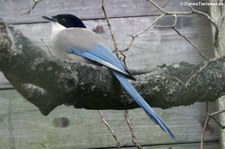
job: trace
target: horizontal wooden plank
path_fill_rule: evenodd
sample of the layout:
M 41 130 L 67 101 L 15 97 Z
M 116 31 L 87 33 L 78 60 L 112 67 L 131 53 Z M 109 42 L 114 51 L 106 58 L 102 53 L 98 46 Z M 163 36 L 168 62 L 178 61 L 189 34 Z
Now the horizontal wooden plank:
M 9 23 L 18 23 L 39 22 L 44 20 L 39 17 L 45 15 L 53 15 L 61 13 L 69 13 L 74 14 L 84 19 L 92 19 L 103 18 L 103 13 L 101 9 L 101 0 L 69 0 L 65 1 L 57 0 L 52 1 L 50 0 L 43 0 L 37 4 L 35 8 L 31 12 L 29 15 L 22 15 L 26 12 L 31 8 L 33 4 L 33 0 L 22 0 L 18 1 L 10 0 L 5 1 L 0 1 L 0 15 L 3 19 Z M 116 0 L 110 1 L 112 0 L 105 0 L 107 13 L 109 17 L 130 17 L 137 16 L 156 15 L 161 13 L 151 4 L 146 0 Z M 181 1 L 182 2 L 188 2 L 185 0 L 166 0 L 168 1 L 160 0 L 155 1 L 162 7 L 166 10 L 171 11 L 188 11 L 191 9 L 186 6 L 182 5 Z M 196 8 L 205 11 L 209 10 L 207 6 L 202 7 L 199 6 Z M 203 0 L 201 1 L 207 1 Z M 87 12 L 88 9 L 88 14 Z
M 114 146 L 117 145 L 107 129 L 101 121 L 97 111 L 80 109 L 74 109 L 71 107 L 62 106 L 57 108 L 48 116 L 41 115 L 37 108 L 32 105 L 23 98 L 15 91 L 11 90 L 12 91 L 0 91 L 0 148 L 8 149 L 15 148 L 19 149 L 30 148 L 32 144 L 32 149 L 41 149 L 52 148 L 57 149 L 88 148 Z M 205 118 L 205 104 L 197 103 L 190 106 L 173 108 L 166 110 L 156 109 L 156 111 L 165 121 L 174 133 L 177 140 L 173 140 L 167 135 L 147 117 L 145 113 L 140 109 L 129 110 L 129 114 L 137 139 L 140 144 L 169 144 L 166 146 L 177 146 L 173 143 L 182 143 L 199 142 L 202 131 L 202 124 Z M 106 110 L 102 112 L 105 118 L 111 126 L 111 127 L 116 133 L 120 141 L 121 145 L 132 145 L 130 133 L 123 116 L 124 112 L 120 111 Z M 218 140 L 218 129 L 216 124 L 212 122 L 210 124 L 210 128 L 206 133 L 206 142 Z M 214 109 L 214 105 L 213 103 L 209 109 Z M 177 148 L 182 148 L 178 146 Z

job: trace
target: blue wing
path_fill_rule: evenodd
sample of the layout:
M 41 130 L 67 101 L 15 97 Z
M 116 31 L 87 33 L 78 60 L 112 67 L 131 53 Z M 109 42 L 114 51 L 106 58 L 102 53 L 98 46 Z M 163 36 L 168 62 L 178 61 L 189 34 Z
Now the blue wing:
M 137 103 L 147 114 L 153 121 L 157 124 L 166 132 L 173 138 L 175 137 L 160 117 L 154 111 L 148 104 L 140 95 L 136 90 L 130 83 L 127 79 L 126 76 L 126 75 L 130 75 L 128 71 L 126 69 L 116 57 L 105 47 L 101 45 L 97 45 L 95 48 L 88 50 L 78 50 L 73 48 L 69 49 L 69 52 L 84 57 L 88 59 L 96 62 L 106 66 L 112 69 L 113 74 L 114 74 L 124 88 L 131 96 Z
M 128 78 L 134 80 L 136 80 L 130 73 L 123 65 L 118 58 L 114 55 L 112 53 L 108 48 L 104 46 L 99 44 L 100 45 L 97 45 L 93 48 L 89 50 L 78 50 L 74 48 L 69 49 L 69 52 L 73 53 L 80 56 L 84 57 L 90 60 L 94 61 L 112 69 L 119 72 L 123 74 Z

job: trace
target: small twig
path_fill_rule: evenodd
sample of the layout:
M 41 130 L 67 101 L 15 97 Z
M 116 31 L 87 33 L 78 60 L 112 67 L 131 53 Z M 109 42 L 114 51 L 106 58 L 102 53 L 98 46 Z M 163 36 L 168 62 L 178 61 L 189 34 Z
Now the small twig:
M 117 148 L 120 149 L 120 143 L 118 139 L 117 135 L 113 130 L 105 119 L 102 113 L 100 113 L 102 112 L 98 110 L 98 112 L 100 116 L 101 120 L 108 129 L 112 135 L 115 140 L 117 144 Z
M 186 87 L 189 85 L 190 81 L 200 73 L 205 67 L 209 65 L 209 63 L 220 59 L 224 58 L 224 56 L 216 58 L 215 58 L 208 60 L 210 61 L 205 62 L 203 66 L 201 66 L 197 72 L 189 78 L 185 84 Z
M 179 15 L 188 15 L 192 14 L 192 11 L 186 12 L 175 12 L 167 11 L 165 10 L 152 0 L 147 0 L 160 11 L 163 13 L 165 13 L 165 15 L 176 15 L 174 14 Z
M 111 37 L 113 41 L 114 46 L 117 57 L 119 57 L 119 53 L 115 38 L 114 34 L 112 30 L 111 25 L 109 21 L 109 19 L 105 9 L 105 0 L 102 0 L 102 10 L 104 14 L 105 18 L 107 22 L 107 24 L 109 28 L 111 36 Z
M 48 50 L 51 55 L 54 55 L 49 47 L 43 39 L 42 37 L 41 39 L 40 39 Z
M 27 11 L 21 14 L 21 15 L 25 15 L 25 14 L 29 15 L 34 8 L 35 8 L 38 3 L 42 1 L 43 0 L 33 0 L 34 3 L 31 8 Z
M 123 57 L 122 59 L 121 57 L 122 62 L 124 63 L 125 67 L 127 67 L 126 60 L 125 62 L 126 58 L 126 55 L 122 52 L 120 52 Z
M 192 12 L 197 14 L 200 15 L 201 15 L 208 19 L 214 27 L 215 28 L 214 41 L 214 46 L 217 47 L 219 46 L 219 27 L 216 22 L 214 22 L 210 16 L 206 13 L 195 9 L 194 7 L 190 6 L 189 6 L 192 10 Z M 221 56 L 221 53 L 217 51 L 220 56 Z
M 205 62 L 203 66 L 201 67 L 200 68 L 196 73 L 189 78 L 185 84 L 186 87 L 189 85 L 190 81 L 194 78 L 207 66 L 208 66 L 209 62 Z
M 196 45 L 192 42 L 184 35 L 178 31 L 175 27 L 172 27 L 172 28 L 177 34 L 183 38 L 196 49 L 199 54 L 206 60 L 209 61 L 209 57 L 208 59 L 206 55 L 205 57 L 205 54 L 201 52 L 201 51 L 197 45 Z
M 209 60 L 204 54 L 204 52 L 203 54 L 197 45 L 196 45 L 187 38 L 186 36 L 179 32 L 180 31 L 176 29 L 175 26 L 177 22 L 177 14 L 172 15 L 174 16 L 174 21 L 172 25 L 162 26 L 155 26 L 158 28 L 172 28 L 177 34 L 183 38 L 189 43 L 196 49 L 197 49 L 198 53 L 206 60 L 209 61 Z
M 158 20 L 164 16 L 166 15 L 164 14 L 162 14 L 154 20 L 151 25 L 147 26 L 147 27 L 140 31 L 135 35 L 133 36 L 134 35 L 130 35 L 132 39 L 131 40 L 127 47 L 126 46 L 125 50 L 120 51 L 123 52 L 130 50 L 129 49 L 132 45 L 135 39 L 142 34 L 147 31 L 151 28 L 153 28 L 153 26 Z
M 203 128 L 203 130 L 201 138 L 200 149 L 203 149 L 204 143 L 204 139 L 207 126 L 210 119 L 210 117 L 208 116 L 205 121 Z
M 190 15 L 195 13 L 196 14 L 204 16 L 207 20 L 209 20 L 214 27 L 215 29 L 214 42 L 214 46 L 217 47 L 219 46 L 219 27 L 215 21 L 213 21 L 213 20 L 207 13 L 197 10 L 191 6 L 187 6 L 191 8 L 191 11 L 185 12 L 175 12 L 167 11 L 165 10 L 152 0 L 147 0 L 160 11 L 164 14 L 167 15 Z M 221 53 L 218 51 L 217 51 L 220 56 L 221 56 Z
M 171 1 L 172 0 L 168 0 L 164 5 L 163 3 L 163 7 L 162 5 L 161 8 L 165 8 Z M 158 10 L 157 8 L 154 12 L 153 10 L 153 13 L 157 12 Z
M 225 129 L 225 126 L 220 123 L 215 117 L 211 117 L 215 122 L 221 129 Z
M 126 67 L 127 67 L 125 60 L 126 60 L 126 56 L 122 53 L 123 52 L 119 50 L 116 42 L 114 34 L 112 30 L 111 24 L 110 24 L 108 16 L 105 9 L 105 0 L 102 0 L 102 10 L 104 14 L 105 18 L 107 22 L 107 24 L 109 28 L 111 37 L 113 41 L 115 52 L 117 57 L 123 62 Z M 120 53 L 123 57 L 123 58 L 120 57 Z
M 172 15 L 174 16 L 174 20 L 173 24 L 165 26 L 160 26 L 162 25 L 155 26 L 155 28 L 168 28 L 175 27 L 175 26 L 177 23 L 177 15 L 176 14 Z
M 132 139 L 133 144 L 139 149 L 142 149 L 141 145 L 138 143 L 137 144 L 136 136 L 135 136 L 133 128 L 131 123 L 129 119 L 128 112 L 128 110 L 125 110 L 124 115 L 126 121 L 131 133 Z
M 209 61 L 209 60 L 201 51 L 197 45 L 196 45 L 192 42 L 184 35 L 178 31 L 175 27 L 175 26 L 177 22 L 177 15 L 189 15 L 194 13 L 205 16 L 214 26 L 216 28 L 216 32 L 219 31 L 218 28 L 218 27 L 215 22 L 211 19 L 209 15 L 203 12 L 197 10 L 192 7 L 190 7 L 192 11 L 188 12 L 170 12 L 165 10 L 152 0 L 149 0 L 149 2 L 153 5 L 165 15 L 173 15 L 175 17 L 174 22 L 172 25 L 166 26 L 156 26 L 159 27 L 171 27 L 177 34 L 183 38 L 189 43 L 196 49 L 197 49 L 198 53 L 206 60 Z M 217 33 L 214 35 L 217 36 L 218 36 Z
M 224 112 L 225 112 L 225 108 L 224 110 L 217 111 L 208 115 L 205 121 L 203 128 L 203 130 L 201 138 L 200 149 L 203 149 L 204 145 L 204 139 L 207 127 L 208 124 L 210 119 L 211 118 Z

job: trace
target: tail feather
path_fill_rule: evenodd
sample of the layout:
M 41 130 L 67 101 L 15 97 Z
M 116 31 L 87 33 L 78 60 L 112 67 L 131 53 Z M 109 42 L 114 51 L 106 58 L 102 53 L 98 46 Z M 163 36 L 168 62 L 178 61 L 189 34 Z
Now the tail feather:
M 144 110 L 151 119 L 157 124 L 166 132 L 173 138 L 175 138 L 173 134 L 163 121 L 157 114 L 148 104 L 140 95 L 136 90 L 130 83 L 125 76 L 115 71 L 113 71 L 114 74 L 119 81 L 125 89 L 138 104 L 140 107 L 144 109 Z

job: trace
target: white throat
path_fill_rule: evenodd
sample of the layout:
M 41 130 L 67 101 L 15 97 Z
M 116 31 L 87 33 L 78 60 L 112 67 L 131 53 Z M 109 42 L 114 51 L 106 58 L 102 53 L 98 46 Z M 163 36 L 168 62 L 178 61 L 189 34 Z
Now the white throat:
M 52 28 L 51 37 L 53 37 L 59 32 L 66 29 L 65 27 L 60 24 L 56 22 L 52 22 L 51 25 L 52 23 Z
M 65 27 L 56 22 L 51 22 L 52 26 L 52 28 L 50 38 L 50 47 L 51 51 L 54 55 L 59 57 L 63 57 L 65 53 L 64 52 L 64 51 L 59 48 L 58 48 L 54 45 L 57 45 L 58 41 L 58 35 L 56 34 L 60 34 L 60 32 L 66 29 Z

